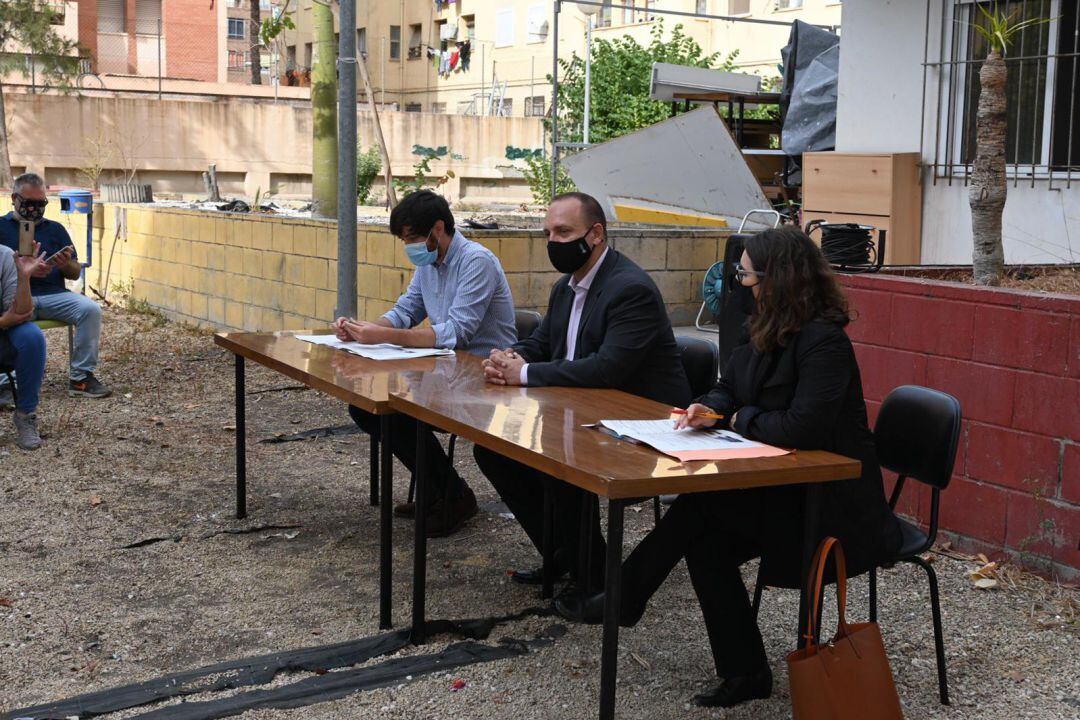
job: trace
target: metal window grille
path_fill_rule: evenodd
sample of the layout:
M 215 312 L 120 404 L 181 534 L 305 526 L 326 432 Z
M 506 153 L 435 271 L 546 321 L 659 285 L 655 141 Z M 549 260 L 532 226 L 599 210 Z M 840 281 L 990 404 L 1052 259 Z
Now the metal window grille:
M 977 104 L 979 95 L 979 73 L 987 52 L 986 42 L 975 26 L 988 24 L 976 5 L 1015 15 L 1015 21 L 1040 18 L 1049 21 L 1024 29 L 1015 36 L 1004 58 L 1008 75 L 1006 88 L 1007 108 L 1006 160 L 1011 183 L 1029 182 L 1033 188 L 1036 180 L 1048 180 L 1050 189 L 1059 181 L 1070 187 L 1075 173 L 1080 181 L 1080 128 L 1076 122 L 1078 113 L 1077 82 L 1080 72 L 1078 38 L 1080 34 L 1079 0 L 1018 0 L 994 3 L 983 0 L 950 0 L 941 3 L 940 28 L 928 28 L 924 102 L 930 109 L 923 131 L 923 153 L 932 158 L 933 181 L 968 182 L 975 153 Z M 929 34 L 937 33 L 937 59 L 931 58 Z

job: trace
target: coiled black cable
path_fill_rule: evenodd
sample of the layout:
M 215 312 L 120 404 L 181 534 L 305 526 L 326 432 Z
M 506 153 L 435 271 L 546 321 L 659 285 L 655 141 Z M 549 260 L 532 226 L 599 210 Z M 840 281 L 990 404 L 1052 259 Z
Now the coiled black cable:
M 821 245 L 822 253 L 830 264 L 843 267 L 866 265 L 876 262 L 877 256 L 876 246 L 871 237 L 871 229 L 867 226 L 862 226 L 852 223 L 832 224 L 822 228 Z

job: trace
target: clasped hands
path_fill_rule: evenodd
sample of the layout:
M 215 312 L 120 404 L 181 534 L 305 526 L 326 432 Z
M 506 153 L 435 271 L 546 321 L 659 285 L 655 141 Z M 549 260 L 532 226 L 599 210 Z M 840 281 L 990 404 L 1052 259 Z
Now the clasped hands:
M 500 385 L 521 385 L 521 369 L 526 363 L 525 359 L 518 354 L 512 349 L 500 350 L 496 349 L 491 351 L 489 358 L 482 362 L 487 382 Z
M 365 321 L 354 320 L 344 317 L 339 317 L 332 325 L 337 339 L 345 342 L 354 341 L 364 344 L 377 344 L 386 341 L 384 332 L 387 328 L 381 325 Z

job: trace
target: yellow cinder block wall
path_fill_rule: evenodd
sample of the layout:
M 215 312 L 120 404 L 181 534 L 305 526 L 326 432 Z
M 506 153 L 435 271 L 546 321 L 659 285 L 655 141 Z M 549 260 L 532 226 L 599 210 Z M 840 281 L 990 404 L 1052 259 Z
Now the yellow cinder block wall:
M 334 319 L 337 281 L 337 238 L 335 221 L 212 212 L 155 206 L 94 203 L 92 265 L 86 272 L 87 294 L 107 294 L 111 299 L 126 293 L 161 310 L 167 317 L 204 327 L 261 332 L 324 327 Z M 701 301 L 701 283 L 707 269 L 723 257 L 727 230 L 647 230 L 615 228 L 610 232 L 612 245 L 644 267 L 658 284 L 674 324 L 691 324 Z M 406 288 L 413 271 L 401 244 L 384 226 L 361 225 L 357 233 L 357 316 L 372 321 L 387 311 Z M 544 312 L 552 285 L 560 276 L 548 262 L 545 239 L 540 231 L 500 230 L 465 233 L 491 250 L 500 258 L 517 307 Z M 85 258 L 87 215 L 59 214 L 59 202 L 50 202 L 46 216 L 65 224 L 81 257 Z M 10 199 L 0 200 L 0 211 L 10 211 Z

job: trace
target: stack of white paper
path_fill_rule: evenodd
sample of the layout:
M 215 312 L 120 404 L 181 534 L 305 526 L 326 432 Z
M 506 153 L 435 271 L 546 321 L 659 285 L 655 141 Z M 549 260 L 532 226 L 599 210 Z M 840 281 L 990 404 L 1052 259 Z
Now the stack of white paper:
M 750 440 L 732 431 L 717 429 L 696 430 L 688 428 L 676 430 L 672 419 L 635 421 L 603 420 L 597 424 L 621 438 L 639 442 L 682 461 L 769 457 L 787 454 L 789 451 Z
M 341 341 L 333 335 L 295 335 L 297 339 L 318 345 L 322 345 L 346 351 L 372 360 L 389 360 L 412 359 L 425 357 L 453 355 L 453 350 L 442 348 L 407 348 L 387 343 L 369 345 L 351 341 Z

